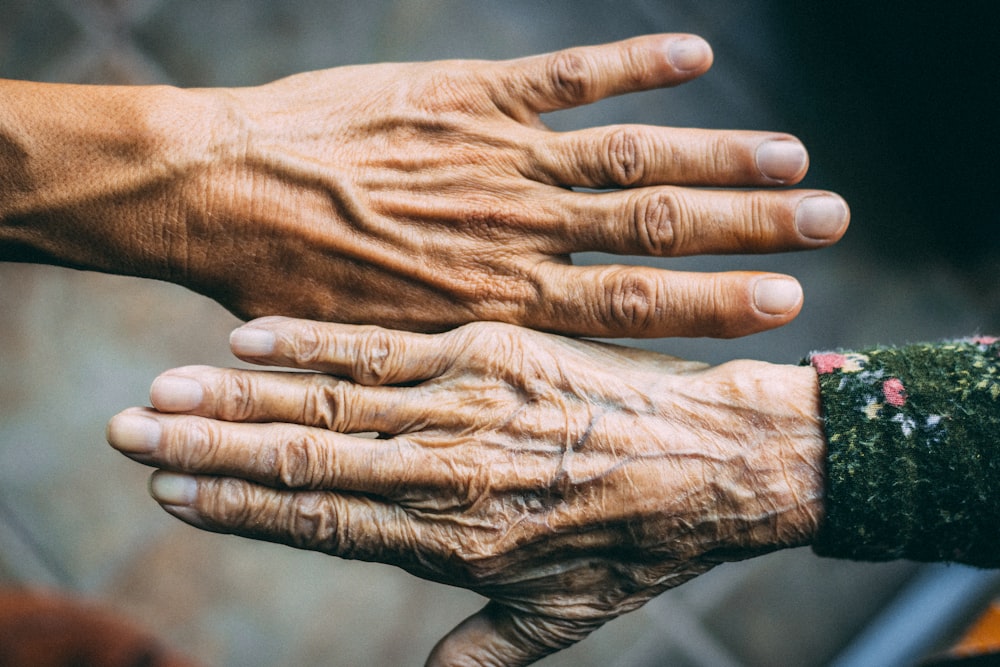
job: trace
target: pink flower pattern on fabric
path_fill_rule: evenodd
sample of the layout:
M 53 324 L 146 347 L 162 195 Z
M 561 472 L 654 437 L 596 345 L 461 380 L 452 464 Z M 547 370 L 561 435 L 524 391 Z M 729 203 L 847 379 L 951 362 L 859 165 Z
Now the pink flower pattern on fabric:
M 884 396 L 887 403 L 896 407 L 901 407 L 905 405 L 906 401 L 906 392 L 902 381 L 897 378 L 890 378 L 883 383 L 882 390 Z
M 1000 388 L 1000 337 L 977 336 L 959 340 L 873 348 L 860 353 L 826 351 L 810 355 L 805 362 L 816 368 L 822 401 L 827 446 L 824 525 L 813 547 L 821 555 L 876 560 L 904 558 L 920 561 L 956 561 L 983 567 L 1000 567 L 1000 532 L 996 530 L 1000 507 L 1000 493 L 995 474 L 1000 466 Z
M 816 354 L 811 357 L 811 362 L 818 374 L 826 374 L 831 373 L 835 370 L 842 368 L 846 362 L 846 358 L 844 355 L 835 353 L 823 353 L 821 354 Z
M 818 353 L 811 355 L 810 362 L 814 367 L 818 374 L 828 374 L 836 371 L 840 371 L 844 373 L 855 373 L 864 370 L 869 360 L 868 357 L 862 354 L 852 353 L 841 354 L 839 353 L 830 352 L 826 353 Z

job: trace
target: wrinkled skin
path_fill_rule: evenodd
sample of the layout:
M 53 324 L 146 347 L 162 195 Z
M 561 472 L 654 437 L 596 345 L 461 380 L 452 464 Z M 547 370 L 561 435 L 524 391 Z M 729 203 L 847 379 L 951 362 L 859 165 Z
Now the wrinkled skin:
M 350 558 L 392 563 L 424 578 L 477 590 L 492 601 L 438 644 L 429 665 L 523 665 L 577 641 L 602 624 L 723 561 L 808 543 L 819 520 L 824 442 L 819 424 L 817 380 L 812 369 L 742 361 L 713 368 L 645 351 L 558 337 L 498 323 L 474 323 L 437 336 L 267 317 L 235 331 L 231 343 L 236 355 L 253 362 L 320 372 L 296 373 L 189 367 L 166 372 L 151 387 L 152 409 L 131 408 L 109 422 L 108 442 L 136 460 L 165 470 L 154 475 L 151 491 L 168 512 L 196 526 Z M 377 440 L 350 435 L 375 432 Z
M 709 70 L 713 56 L 707 44 L 690 35 L 657 35 L 515 60 L 375 64 L 304 73 L 258 87 L 183 90 L 167 87 L 70 86 L 0 81 L 0 259 L 43 262 L 173 281 L 212 297 L 241 317 L 283 315 L 435 332 L 473 321 L 496 320 L 569 334 L 605 336 L 737 336 L 779 326 L 793 319 L 801 307 L 801 290 L 792 278 L 752 272 L 700 274 L 624 265 L 573 267 L 569 255 L 592 250 L 661 257 L 709 253 L 756 253 L 823 247 L 839 239 L 848 224 L 848 208 L 837 195 L 811 190 L 773 190 L 802 180 L 809 160 L 798 139 L 773 132 L 716 131 L 625 125 L 558 133 L 546 130 L 540 115 L 625 93 L 684 84 Z M 572 187 L 612 189 L 601 193 L 573 191 Z

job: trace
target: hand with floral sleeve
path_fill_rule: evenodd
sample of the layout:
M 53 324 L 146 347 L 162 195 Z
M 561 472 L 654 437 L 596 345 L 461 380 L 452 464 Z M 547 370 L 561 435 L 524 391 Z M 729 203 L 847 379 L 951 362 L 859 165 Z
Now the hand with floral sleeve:
M 799 313 L 802 291 L 791 277 L 758 272 L 694 273 L 620 264 L 572 267 L 571 254 L 586 251 L 661 257 L 714 253 L 758 253 L 823 247 L 837 241 L 848 226 L 848 208 L 840 197 L 822 191 L 773 189 L 799 182 L 807 171 L 808 155 L 798 139 L 779 133 L 619 125 L 559 133 L 545 128 L 541 115 L 621 94 L 682 84 L 708 71 L 713 55 L 704 40 L 688 35 L 655 35 L 514 60 L 374 64 L 303 73 L 257 87 L 184 90 L 168 87 L 75 86 L 0 80 L 0 260 L 40 262 L 168 280 L 210 296 L 241 317 L 283 315 L 436 332 L 472 321 L 503 321 L 567 334 L 610 336 L 737 336 L 784 325 Z
M 523 665 L 577 641 L 602 624 L 719 563 L 810 542 L 821 513 L 823 447 L 815 373 L 811 368 L 742 361 L 711 367 L 644 351 L 558 337 L 498 323 L 478 323 L 434 335 L 266 317 L 234 332 L 232 350 L 247 361 L 302 369 L 299 373 L 188 367 L 162 374 L 151 387 L 153 409 L 130 409 L 112 419 L 107 433 L 111 444 L 135 460 L 163 469 L 152 477 L 152 493 L 168 512 L 200 528 L 278 542 L 339 556 L 394 564 L 422 577 L 471 589 L 491 598 L 489 604 L 443 639 L 430 658 L 431 665 L 476 664 Z

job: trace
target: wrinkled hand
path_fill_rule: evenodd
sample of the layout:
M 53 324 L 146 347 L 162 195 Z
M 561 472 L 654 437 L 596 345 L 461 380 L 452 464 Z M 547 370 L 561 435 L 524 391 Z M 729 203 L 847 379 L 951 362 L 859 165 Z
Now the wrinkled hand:
M 130 409 L 109 422 L 108 442 L 134 459 L 172 472 L 154 474 L 151 491 L 167 511 L 200 528 L 284 543 L 344 557 L 396 564 L 422 577 L 475 590 L 492 600 L 482 611 L 459 626 L 437 646 L 429 664 L 522 665 L 572 643 L 609 620 L 723 561 L 808 542 L 818 520 L 823 446 L 815 374 L 808 368 L 739 361 L 714 368 L 643 351 L 563 338 L 497 323 L 475 323 L 435 336 L 377 329 L 266 317 L 233 332 L 233 351 L 248 361 L 322 372 L 292 373 L 191 367 L 172 370 L 155 380 L 150 394 L 156 410 Z M 379 433 L 377 441 L 350 434 Z
M 617 126 L 558 133 L 546 130 L 539 115 L 627 92 L 676 85 L 701 75 L 711 65 L 711 51 L 701 39 L 677 35 L 651 37 L 505 62 L 466 61 L 368 65 L 301 74 L 259 88 L 224 91 L 222 102 L 235 124 L 227 137 L 230 163 L 214 164 L 197 179 L 206 198 L 188 208 L 186 280 L 243 316 L 285 315 L 434 332 L 472 321 L 504 321 L 562 333 L 599 336 L 742 335 L 782 325 L 798 314 L 802 292 L 792 279 L 750 272 L 704 275 L 625 266 L 570 267 L 570 253 L 591 250 L 654 256 L 771 251 L 822 247 L 841 237 L 849 212 L 840 197 L 815 191 L 709 191 L 677 186 L 758 187 L 795 183 L 806 173 L 807 155 L 798 140 L 783 134 Z M 574 192 L 566 187 L 627 188 L 601 194 Z
M 681 84 L 708 70 L 713 56 L 703 40 L 685 35 L 658 35 L 505 62 L 459 61 L 365 65 L 305 73 L 250 89 L 158 90 L 147 99 L 155 137 L 140 148 L 116 148 L 114 155 L 137 153 L 140 164 L 157 167 L 146 175 L 127 170 L 89 196 L 96 203 L 73 201 L 76 231 L 84 214 L 98 218 L 129 217 L 133 225 L 116 236 L 143 239 L 144 266 L 109 268 L 178 282 L 214 298 L 242 318 L 276 314 L 435 332 L 473 321 L 502 321 L 574 335 L 653 337 L 675 335 L 734 337 L 786 324 L 801 308 L 801 289 L 790 277 L 752 272 L 701 274 L 623 265 L 573 267 L 569 255 L 583 250 L 662 257 L 710 253 L 756 253 L 822 247 L 839 239 L 848 224 L 848 210 L 841 197 L 820 191 L 767 189 L 797 183 L 807 171 L 807 152 L 795 138 L 779 133 L 699 130 L 625 125 L 558 133 L 546 130 L 540 114 L 591 103 L 613 95 Z M 602 193 L 573 191 L 572 187 L 613 189 Z
M 0 226 L 0 260 L 41 262 L 169 280 L 212 297 L 241 317 L 283 315 L 436 332 L 472 321 L 501 321 L 579 336 L 737 336 L 779 326 L 794 318 L 801 306 L 801 288 L 791 277 L 751 272 L 702 274 L 626 265 L 574 267 L 570 255 L 587 250 L 662 257 L 710 253 L 755 253 L 822 247 L 836 241 L 847 228 L 849 212 L 841 197 L 820 191 L 772 189 L 800 181 L 809 162 L 803 145 L 786 134 L 619 125 L 559 133 L 546 129 L 540 115 L 633 91 L 678 85 L 708 70 L 713 56 L 706 42 L 687 35 L 658 35 L 504 62 L 460 61 L 364 65 L 304 73 L 258 87 L 184 90 L 168 87 L 74 86 L 0 80 Z

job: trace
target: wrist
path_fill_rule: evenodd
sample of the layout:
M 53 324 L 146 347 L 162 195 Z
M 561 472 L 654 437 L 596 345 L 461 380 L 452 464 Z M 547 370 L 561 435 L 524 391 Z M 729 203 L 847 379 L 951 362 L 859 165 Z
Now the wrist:
M 810 367 L 778 366 L 780 382 L 774 385 L 775 397 L 791 410 L 793 422 L 796 426 L 781 443 L 777 452 L 784 475 L 772 491 L 788 500 L 788 510 L 781 517 L 775 537 L 777 548 L 812 544 L 818 533 L 824 512 L 826 441 L 823 429 L 822 411 L 818 381 L 815 371 Z
M 715 394 L 729 415 L 729 425 L 724 430 L 730 437 L 725 475 L 731 490 L 724 501 L 734 509 L 736 520 L 722 550 L 744 557 L 780 549 L 811 544 L 815 538 L 823 513 L 825 450 L 817 377 L 811 368 L 737 360 L 714 369 L 724 377 L 712 379 Z

